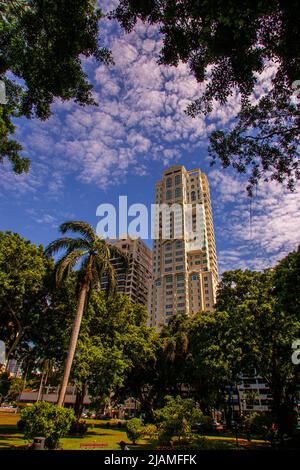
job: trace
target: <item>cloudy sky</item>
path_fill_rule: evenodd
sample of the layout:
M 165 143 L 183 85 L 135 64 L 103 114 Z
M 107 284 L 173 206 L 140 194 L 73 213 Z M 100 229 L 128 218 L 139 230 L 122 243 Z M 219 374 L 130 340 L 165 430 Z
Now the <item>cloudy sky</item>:
M 94 86 L 94 94 L 99 106 L 83 108 L 72 103 L 57 102 L 53 107 L 53 117 L 45 123 L 35 121 L 18 121 L 18 137 L 32 161 L 29 175 L 13 175 L 9 165 L 0 165 L 0 204 L 1 230 L 13 230 L 36 243 L 46 244 L 58 236 L 57 227 L 61 222 L 72 219 L 88 220 L 95 227 L 97 223 L 96 209 L 99 204 L 106 202 L 117 204 L 119 195 L 127 195 L 130 203 L 143 203 L 149 206 L 154 200 L 154 185 L 168 165 L 183 164 L 188 169 L 199 168 L 207 174 L 210 182 L 219 265 L 220 270 L 246 267 L 260 269 L 270 265 L 298 246 L 300 233 L 299 210 L 299 192 L 292 194 L 274 183 L 261 186 L 250 204 L 243 179 L 234 173 L 219 166 L 210 167 L 207 154 L 208 138 L 211 131 L 230 127 L 233 117 L 239 109 L 239 97 L 235 94 L 224 108 L 217 107 L 208 118 L 190 118 L 184 112 L 186 106 L 200 95 L 201 87 L 192 77 L 186 65 L 181 64 L 176 68 L 157 65 L 157 60 L 161 44 L 157 28 L 139 23 L 130 35 L 123 33 L 116 24 L 104 19 L 101 23 L 101 42 L 112 49 L 115 65 L 109 67 L 97 64 L 92 60 L 84 60 L 84 66 Z M 257 89 L 258 95 L 265 89 L 273 70 L 270 66 Z

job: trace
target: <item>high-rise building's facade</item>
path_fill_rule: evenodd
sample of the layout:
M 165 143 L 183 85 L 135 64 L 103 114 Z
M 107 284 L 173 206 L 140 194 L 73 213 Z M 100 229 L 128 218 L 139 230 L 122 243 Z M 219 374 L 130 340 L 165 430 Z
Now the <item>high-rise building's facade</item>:
M 167 208 L 167 215 L 156 215 L 156 233 L 153 245 L 153 279 L 149 307 L 149 325 L 159 328 L 166 324 L 173 315 L 185 314 L 191 316 L 200 311 L 213 311 L 216 299 L 216 291 L 218 279 L 217 261 L 209 186 L 206 176 L 198 169 L 187 171 L 184 166 L 173 166 L 164 172 L 162 180 L 156 183 L 156 204 L 162 205 Z
M 151 286 L 152 272 L 152 252 L 142 240 L 137 238 L 135 239 L 129 237 L 124 239 L 121 239 L 111 242 L 129 256 L 129 266 L 127 274 L 124 273 L 120 259 L 116 258 L 111 260 L 117 274 L 117 291 L 129 296 L 133 303 L 140 303 L 147 306 L 149 302 L 149 294 Z M 104 289 L 107 281 L 106 280 L 104 276 L 101 284 Z

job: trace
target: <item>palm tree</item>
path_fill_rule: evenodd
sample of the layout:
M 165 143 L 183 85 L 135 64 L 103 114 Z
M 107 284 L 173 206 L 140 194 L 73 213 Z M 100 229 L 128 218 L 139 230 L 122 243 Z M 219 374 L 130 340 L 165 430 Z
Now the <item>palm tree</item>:
M 105 275 L 106 281 L 106 291 L 107 295 L 113 294 L 116 289 L 116 276 L 115 269 L 111 261 L 114 258 L 119 258 L 123 266 L 124 272 L 126 272 L 128 264 L 127 256 L 115 246 L 108 243 L 103 239 L 99 238 L 89 224 L 81 221 L 72 221 L 61 224 L 59 229 L 62 234 L 69 232 L 80 234 L 79 238 L 63 237 L 58 239 L 49 244 L 45 251 L 47 256 L 51 256 L 63 250 L 66 253 L 56 262 L 56 284 L 63 282 L 76 268 L 78 275 L 78 301 L 66 361 L 57 404 L 59 406 L 63 406 L 67 386 L 75 352 L 84 309 L 93 288 L 101 288 L 101 281 Z

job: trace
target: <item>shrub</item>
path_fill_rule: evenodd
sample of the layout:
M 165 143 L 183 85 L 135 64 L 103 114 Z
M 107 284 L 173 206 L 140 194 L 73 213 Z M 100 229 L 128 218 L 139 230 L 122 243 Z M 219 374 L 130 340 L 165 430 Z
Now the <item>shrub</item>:
M 21 432 L 23 433 L 25 429 L 25 421 L 22 419 L 20 419 L 17 423 L 17 429 Z
M 245 429 L 248 435 L 248 439 L 251 440 L 251 435 L 255 435 L 260 437 L 266 440 L 272 440 L 273 436 L 272 425 L 273 420 L 271 416 L 272 415 L 255 412 L 252 412 L 247 415 L 244 420 Z
M 86 421 L 78 421 L 76 420 L 72 422 L 69 432 L 69 434 L 73 435 L 77 435 L 81 436 L 85 435 L 88 429 L 88 423 L 87 425 Z
M 60 407 L 58 407 L 54 404 L 43 402 L 37 402 L 32 407 L 22 410 L 21 415 L 21 426 L 23 426 L 24 438 L 31 439 L 38 436 L 45 437 L 45 446 L 50 449 L 54 449 L 59 447 L 60 438 L 67 434 L 74 420 L 74 414 L 73 410 Z
M 158 429 L 157 431 L 157 426 L 153 424 L 148 424 L 148 425 L 144 427 L 143 434 L 143 436 L 147 436 L 151 439 L 152 439 L 156 436 Z
M 138 439 L 143 435 L 144 431 L 144 427 L 141 419 L 137 418 L 133 418 L 126 423 L 126 433 L 129 440 L 134 444 L 135 444 Z
M 198 432 L 200 434 L 206 434 L 211 432 L 214 431 L 213 423 L 213 419 L 209 416 L 203 415 L 199 417 L 199 420 L 197 424 Z
M 155 411 L 155 416 L 159 423 L 159 443 L 162 445 L 169 445 L 172 440 L 172 437 L 177 437 L 180 439 L 187 439 L 191 436 L 192 428 L 195 424 L 200 423 L 204 416 L 200 409 L 196 407 L 194 400 L 190 399 L 183 399 L 179 396 L 175 397 L 166 396 L 166 404 L 162 409 Z

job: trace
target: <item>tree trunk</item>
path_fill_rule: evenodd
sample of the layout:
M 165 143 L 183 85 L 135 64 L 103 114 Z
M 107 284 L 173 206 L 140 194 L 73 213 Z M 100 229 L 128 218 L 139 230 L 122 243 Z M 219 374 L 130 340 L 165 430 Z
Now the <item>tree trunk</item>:
M 76 398 L 74 408 L 75 415 L 78 422 L 80 419 L 83 411 L 84 405 L 84 398 L 86 394 L 87 388 L 87 382 L 85 382 L 79 386 L 78 387 L 76 391 Z
M 41 401 L 43 401 L 44 389 L 46 386 L 48 380 L 49 374 L 49 369 L 47 369 L 47 370 L 44 381 L 41 394 Z
M 15 337 L 13 343 L 10 347 L 6 355 L 6 360 L 5 371 L 8 371 L 8 366 L 10 358 L 15 350 L 20 340 L 21 336 L 21 332 L 19 332 Z
M 82 319 L 84 308 L 86 296 L 88 290 L 88 286 L 87 281 L 82 287 L 80 291 L 76 313 L 73 325 L 71 337 L 68 350 L 67 357 L 65 365 L 64 373 L 60 388 L 57 406 L 62 407 L 64 403 L 65 394 L 68 383 L 72 365 L 76 348 L 78 337 Z
M 45 369 L 43 368 L 42 374 L 41 377 L 39 389 L 37 399 L 36 401 L 39 402 L 41 400 L 43 385 L 44 377 L 45 373 Z

